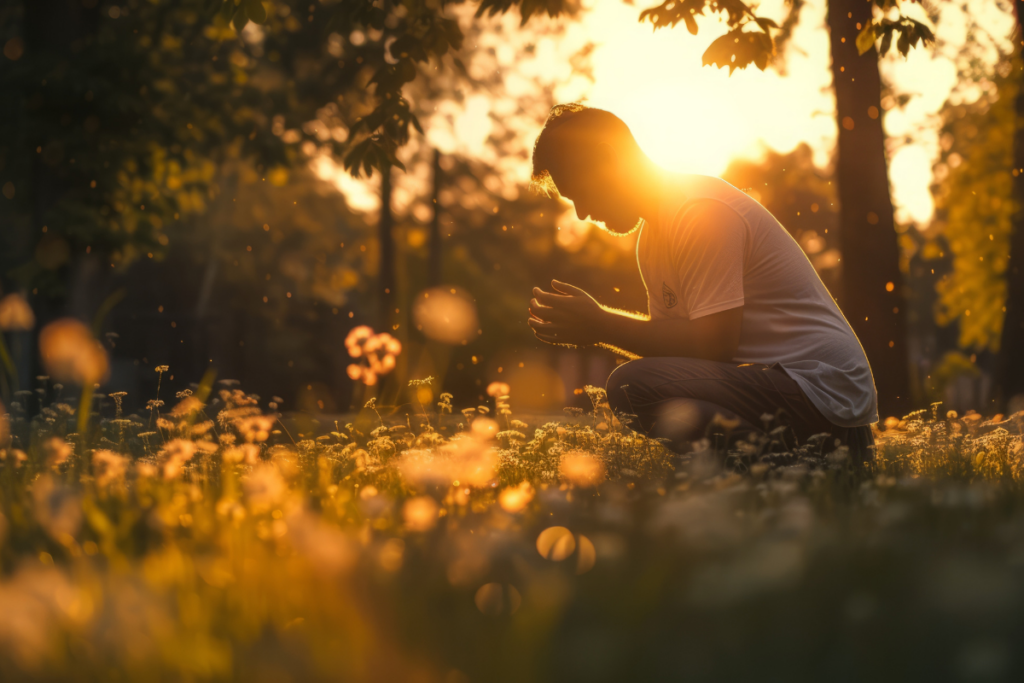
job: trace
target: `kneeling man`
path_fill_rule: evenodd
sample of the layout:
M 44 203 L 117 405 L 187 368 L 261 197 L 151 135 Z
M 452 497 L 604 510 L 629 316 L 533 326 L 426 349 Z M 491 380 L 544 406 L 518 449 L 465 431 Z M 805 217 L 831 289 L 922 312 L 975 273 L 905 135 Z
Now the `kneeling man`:
M 754 431 L 765 413 L 780 416 L 801 442 L 818 433 L 830 432 L 829 447 L 838 439 L 860 458 L 870 458 L 873 441 L 869 425 L 877 421 L 877 398 L 870 366 L 858 339 L 798 244 L 775 218 L 754 199 L 721 179 L 699 175 L 670 173 L 656 166 L 640 149 L 627 126 L 610 112 L 575 104 L 555 106 L 536 143 L 533 156 L 533 185 L 540 191 L 572 200 L 579 218 L 601 222 L 606 230 L 623 236 L 639 229 L 637 260 L 648 293 L 649 315 L 632 314 L 603 307 L 581 289 L 553 280 L 551 291 L 534 288 L 529 323 L 542 342 L 580 346 L 601 345 L 632 359 L 614 370 L 606 383 L 610 405 L 616 411 L 637 415 L 632 428 L 671 440 L 674 449 L 683 449 L 706 433 L 716 414 Z

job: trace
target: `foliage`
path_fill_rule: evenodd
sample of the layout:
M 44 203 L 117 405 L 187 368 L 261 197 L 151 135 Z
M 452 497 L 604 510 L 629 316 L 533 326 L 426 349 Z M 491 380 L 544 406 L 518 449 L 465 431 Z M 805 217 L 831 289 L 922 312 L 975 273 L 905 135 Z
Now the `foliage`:
M 122 415 L 119 394 L 85 432 L 74 432 L 74 411 L 54 385 L 22 396 L 0 424 L 0 671 L 11 680 L 100 677 L 113 668 L 132 681 L 174 676 L 205 680 L 299 677 L 305 680 L 592 680 L 595 660 L 611 679 L 673 677 L 705 666 L 738 674 L 831 670 L 836 664 L 798 655 L 838 628 L 863 629 L 857 660 L 862 671 L 882 673 L 894 664 L 891 640 L 899 634 L 907 664 L 934 650 L 935 636 L 964 638 L 981 619 L 993 638 L 1009 637 L 1018 600 L 1008 563 L 1022 539 L 1015 521 L 1024 507 L 1024 466 L 1019 415 L 1002 422 L 925 410 L 888 423 L 870 472 L 851 468 L 842 449 L 824 456 L 813 443 L 786 450 L 783 437 L 740 442 L 728 452 L 699 441 L 693 453 L 671 459 L 658 443 L 623 430 L 598 388 L 588 387 L 593 412 L 535 427 L 505 415 L 504 432 L 478 408 L 384 423 L 370 408 L 351 424 L 308 431 L 227 382 L 212 398 L 181 391 L 173 408 L 151 400 L 148 415 Z M 756 660 L 747 666 L 727 654 L 738 644 Z M 684 642 L 686 658 L 660 641 Z M 906 635 L 905 620 L 925 625 Z M 586 645 L 603 633 L 600 652 Z M 769 614 L 775 629 L 758 626 Z
M 942 233 L 953 257 L 953 269 L 937 283 L 936 319 L 940 325 L 959 323 L 959 345 L 964 349 L 998 351 L 1005 313 L 1006 275 L 1012 220 L 1017 204 L 1013 196 L 1013 146 L 1016 119 L 1015 102 L 1019 85 L 1020 58 L 1004 61 L 990 83 L 991 87 L 975 102 L 968 104 L 947 104 L 942 111 L 941 156 L 935 168 L 936 183 L 934 187 L 937 220 L 941 221 Z M 929 251 L 940 252 L 942 247 L 935 245 Z
M 215 178 L 224 163 L 245 162 L 265 181 L 279 186 L 287 181 L 289 165 L 304 160 L 297 150 L 302 145 L 330 146 L 340 152 L 344 131 L 337 128 L 338 118 L 361 101 L 358 64 L 343 65 L 331 52 L 331 45 L 310 38 L 317 31 L 294 17 L 288 4 L 278 2 L 262 28 L 252 25 L 240 34 L 222 18 L 210 17 L 207 2 L 129 2 L 123 7 L 85 9 L 76 27 L 78 38 L 69 45 L 28 44 L 17 60 L 2 70 L 2 88 L 13 97 L 11 115 L 2 119 L 5 174 L 14 179 L 15 198 L 26 213 L 33 200 L 42 212 L 37 221 L 49 226 L 34 259 L 18 273 L 19 279 L 56 290 L 61 286 L 60 271 L 72 255 L 95 251 L 117 266 L 166 246 L 166 228 L 187 216 L 202 214 L 223 189 Z M 28 15 L 13 7 L 3 13 L 2 38 L 32 31 Z
M 901 13 L 895 19 L 883 15 L 892 8 L 898 8 L 898 0 L 874 0 L 874 5 L 884 14 L 864 25 L 856 40 L 857 51 L 862 55 L 875 46 L 877 40 L 881 39 L 878 54 L 883 58 L 890 50 L 894 36 L 898 34 L 897 49 L 905 58 L 911 49 L 919 44 L 925 45 L 935 43 L 935 37 L 930 28 L 918 21 Z

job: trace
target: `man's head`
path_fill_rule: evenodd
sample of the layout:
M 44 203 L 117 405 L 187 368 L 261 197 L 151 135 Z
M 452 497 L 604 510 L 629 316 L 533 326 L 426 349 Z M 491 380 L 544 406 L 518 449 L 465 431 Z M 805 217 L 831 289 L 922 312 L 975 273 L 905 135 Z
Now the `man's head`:
M 642 194 L 637 192 L 637 185 L 650 163 L 639 147 L 625 123 L 609 112 L 579 104 L 565 104 L 553 108 L 535 145 L 533 155 L 532 188 L 548 196 L 562 196 L 573 201 L 580 219 L 590 218 L 603 223 L 613 233 L 628 233 L 637 226 L 641 218 Z

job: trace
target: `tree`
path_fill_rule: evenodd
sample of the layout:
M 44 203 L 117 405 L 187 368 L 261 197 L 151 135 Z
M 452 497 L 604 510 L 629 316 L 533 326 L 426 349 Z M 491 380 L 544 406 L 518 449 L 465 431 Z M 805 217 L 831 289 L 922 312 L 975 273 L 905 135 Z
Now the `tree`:
M 1024 268 L 1021 264 L 1024 260 L 1024 87 L 1018 86 L 1015 102 L 1015 123 L 1013 147 L 1013 197 L 1017 206 L 1013 218 L 1008 258 L 1006 310 L 1001 342 L 1001 367 L 998 376 L 1000 398 L 1009 410 L 1018 411 L 1024 408 L 1024 356 L 1021 352 L 1024 347 Z M 1016 40 L 1024 43 L 1024 8 L 1019 0 L 1013 4 L 1017 21 Z M 1024 70 L 1017 68 L 1015 72 L 1018 79 L 1024 79 Z
M 840 240 L 843 259 L 842 282 L 838 302 L 856 332 L 871 363 L 879 400 L 880 416 L 905 414 L 911 411 L 906 318 L 907 308 L 900 269 L 900 254 L 890 194 L 881 115 L 881 84 L 873 40 L 866 44 L 867 50 L 860 50 L 858 36 L 872 21 L 872 5 L 855 0 L 829 0 L 828 19 L 831 37 L 832 67 L 839 133 L 836 172 L 840 210 Z

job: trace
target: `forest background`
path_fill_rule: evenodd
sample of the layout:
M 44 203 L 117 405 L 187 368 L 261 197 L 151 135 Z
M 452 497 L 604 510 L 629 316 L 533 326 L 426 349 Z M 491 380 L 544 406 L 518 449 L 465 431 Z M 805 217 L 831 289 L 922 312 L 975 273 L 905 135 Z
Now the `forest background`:
M 162 364 L 175 391 L 197 381 L 208 366 L 293 410 L 343 413 L 367 395 L 349 376 L 345 335 L 357 324 L 392 333 L 404 346 L 396 371 L 372 390 L 394 405 L 411 401 L 403 380 L 431 375 L 460 402 L 481 400 L 490 381 L 507 381 L 520 411 L 548 411 L 583 402 L 582 385 L 601 384 L 615 361 L 608 352 L 544 348 L 524 325 L 530 288 L 554 277 L 580 285 L 610 307 L 647 309 L 630 238 L 615 238 L 576 219 L 568 202 L 534 196 L 527 191 L 529 150 L 551 104 L 580 99 L 620 112 L 649 150 L 654 136 L 673 141 L 660 150 L 699 172 L 718 173 L 765 204 L 799 242 L 865 343 L 887 416 L 942 399 L 955 410 L 1013 411 L 1024 384 L 1020 358 L 1024 280 L 1012 267 L 1024 190 L 1017 6 L 998 2 L 766 3 L 755 10 L 739 2 L 667 2 L 652 9 L 569 2 L 279 2 L 43 0 L 0 7 L 0 287 L 29 301 L 37 320 L 29 327 L 0 310 L 8 356 L 2 392 L 31 386 L 39 371 L 35 336 L 45 323 L 68 314 L 94 323 L 113 359 L 106 391 L 127 391 L 129 405 L 153 395 Z M 773 138 L 744 116 L 726 116 L 700 82 L 677 88 L 670 73 L 690 74 L 703 51 L 705 67 L 757 112 L 759 99 L 802 102 Z M 620 15 L 642 20 L 657 40 L 615 43 L 631 26 L 599 39 L 594 21 L 615 22 Z M 665 84 L 641 99 L 605 86 L 609 62 L 629 79 L 662 78 Z M 447 312 L 458 313 L 458 324 L 422 329 Z M 442 308 L 424 307 L 431 292 Z

